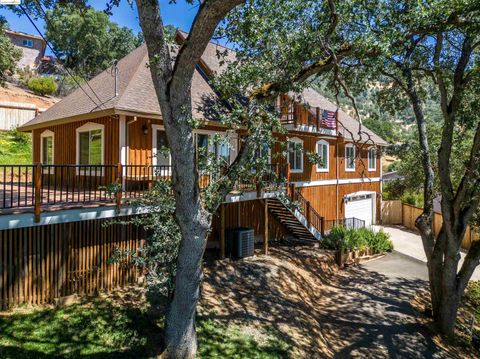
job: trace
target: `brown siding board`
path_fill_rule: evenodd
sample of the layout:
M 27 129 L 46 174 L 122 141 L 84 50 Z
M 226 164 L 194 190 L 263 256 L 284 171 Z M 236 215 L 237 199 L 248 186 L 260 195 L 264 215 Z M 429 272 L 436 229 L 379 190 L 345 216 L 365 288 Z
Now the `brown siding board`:
M 101 276 L 100 268 L 111 266 L 107 262 L 115 246 L 124 249 L 137 249 L 138 240 L 143 238 L 144 234 L 140 229 L 130 228 L 134 225 L 113 224 L 105 227 L 106 220 L 92 220 L 88 221 L 75 222 L 6 230 L 0 230 L 0 310 L 15 305 L 26 303 L 39 304 L 52 303 L 55 298 L 76 293 L 92 294 L 104 289 L 120 286 L 135 282 L 137 277 L 137 270 L 133 265 L 112 267 L 112 276 Z M 98 255 L 104 250 L 108 255 Z

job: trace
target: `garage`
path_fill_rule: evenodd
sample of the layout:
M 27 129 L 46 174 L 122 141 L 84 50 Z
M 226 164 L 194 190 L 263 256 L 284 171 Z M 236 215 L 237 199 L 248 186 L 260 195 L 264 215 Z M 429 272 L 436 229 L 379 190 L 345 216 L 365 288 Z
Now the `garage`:
M 375 193 L 369 192 L 359 192 L 350 194 L 345 197 L 345 218 L 356 218 L 365 221 L 365 226 L 371 226 L 375 221 Z

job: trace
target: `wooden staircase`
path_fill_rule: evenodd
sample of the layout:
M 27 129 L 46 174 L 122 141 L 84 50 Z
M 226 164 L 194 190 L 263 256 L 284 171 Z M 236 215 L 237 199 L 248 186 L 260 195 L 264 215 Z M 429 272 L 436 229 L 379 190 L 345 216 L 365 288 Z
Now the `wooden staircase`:
M 307 241 L 318 241 L 315 237 L 305 226 L 294 214 L 291 210 L 284 205 L 281 201 L 276 198 L 270 198 L 272 199 L 267 199 L 269 212 L 298 240 Z

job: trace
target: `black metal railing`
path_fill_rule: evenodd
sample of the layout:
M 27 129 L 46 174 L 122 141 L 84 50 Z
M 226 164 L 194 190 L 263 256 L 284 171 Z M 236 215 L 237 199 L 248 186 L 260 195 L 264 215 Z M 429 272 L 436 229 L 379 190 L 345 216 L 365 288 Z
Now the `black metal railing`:
M 173 167 L 160 165 L 73 165 L 69 164 L 53 165 L 34 164 L 36 165 L 0 165 L 0 213 L 10 209 L 27 208 L 32 207 L 38 218 L 42 207 L 81 205 L 99 203 L 111 203 L 120 206 L 123 199 L 131 199 L 141 197 L 152 187 L 154 182 L 163 179 L 171 179 Z M 254 173 L 244 178 L 237 179 L 234 189 L 245 190 L 272 189 L 276 187 L 284 186 L 288 179 L 288 165 L 280 164 L 270 164 L 259 173 Z M 206 171 L 200 171 L 199 178 L 199 187 L 204 188 L 222 175 L 221 173 L 210 173 Z

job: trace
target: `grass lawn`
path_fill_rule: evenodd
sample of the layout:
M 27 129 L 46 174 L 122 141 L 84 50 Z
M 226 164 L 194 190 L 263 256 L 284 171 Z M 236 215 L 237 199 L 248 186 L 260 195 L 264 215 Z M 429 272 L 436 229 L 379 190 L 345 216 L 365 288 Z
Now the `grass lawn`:
M 0 164 L 32 164 L 32 148 L 31 135 L 27 133 L 23 133 L 15 130 L 11 130 L 13 131 L 0 132 Z
M 161 316 L 156 314 L 145 304 L 132 303 L 125 305 L 110 299 L 95 299 L 90 302 L 78 304 L 59 309 L 52 308 L 38 309 L 17 309 L 9 313 L 0 314 L 0 358 L 141 358 L 149 358 L 157 355 L 162 344 L 162 322 L 155 320 Z M 211 318 L 201 317 L 197 320 L 199 340 L 199 358 L 281 358 L 288 357 L 289 347 L 273 334 L 259 331 L 247 332 L 240 327 L 223 325 Z

